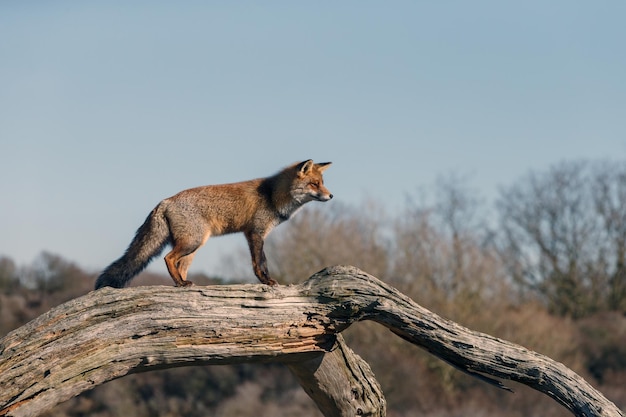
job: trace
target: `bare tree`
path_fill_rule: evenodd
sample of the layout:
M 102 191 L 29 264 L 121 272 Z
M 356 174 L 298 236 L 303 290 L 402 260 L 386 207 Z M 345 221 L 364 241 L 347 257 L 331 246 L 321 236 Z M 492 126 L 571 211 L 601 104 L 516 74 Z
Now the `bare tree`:
M 578 317 L 606 308 L 609 293 L 612 307 L 618 306 L 623 298 L 623 268 L 620 260 L 626 240 L 626 206 L 621 205 L 626 199 L 623 179 L 624 171 L 619 172 L 620 165 L 577 161 L 561 163 L 542 173 L 531 173 L 510 187 L 503 189 L 497 204 L 500 213 L 503 241 L 502 252 L 512 275 L 521 285 L 537 290 L 546 300 L 551 310 L 556 313 Z
M 465 179 L 455 175 L 439 178 L 435 185 L 432 202 L 425 198 L 410 200 L 402 217 L 395 222 L 395 245 L 393 255 L 395 259 L 394 276 L 407 282 L 412 282 L 423 293 L 425 289 L 431 291 L 430 295 L 460 302 L 467 302 L 473 298 L 480 299 L 484 296 L 496 293 L 501 294 L 498 288 L 504 281 L 504 271 L 500 266 L 500 262 L 492 246 L 488 244 L 492 233 L 487 226 L 483 215 L 485 208 L 478 193 L 470 187 Z
M 8 289 L 15 285 L 18 281 L 17 268 L 14 261 L 7 257 L 0 255 L 0 289 Z
M 610 308 L 626 313 L 626 163 L 604 162 L 595 166 L 591 185 L 594 204 L 603 226 L 602 234 L 605 244 L 599 253 L 598 268 L 607 278 L 608 303 Z

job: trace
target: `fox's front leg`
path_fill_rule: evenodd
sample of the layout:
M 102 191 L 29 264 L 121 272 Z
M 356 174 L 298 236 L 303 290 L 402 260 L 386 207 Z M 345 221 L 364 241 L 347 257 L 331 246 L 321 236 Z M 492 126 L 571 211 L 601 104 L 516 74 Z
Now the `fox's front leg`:
M 258 279 L 263 283 L 271 286 L 279 284 L 275 280 L 270 277 L 266 259 L 263 248 L 264 242 L 263 236 L 260 234 L 252 232 L 246 232 L 245 235 L 249 245 L 252 261 L 253 270 Z

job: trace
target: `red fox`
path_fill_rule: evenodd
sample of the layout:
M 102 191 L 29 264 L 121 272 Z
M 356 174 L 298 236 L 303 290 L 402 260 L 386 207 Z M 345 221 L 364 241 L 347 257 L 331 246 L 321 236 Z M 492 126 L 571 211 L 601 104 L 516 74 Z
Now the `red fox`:
M 331 163 L 314 163 L 311 159 L 292 165 L 269 177 L 229 184 L 204 186 L 185 190 L 160 202 L 153 210 L 139 229 L 123 256 L 107 267 L 96 280 L 95 289 L 107 286 L 121 288 L 146 267 L 153 258 L 159 255 L 168 243 L 174 247 L 164 258 L 169 273 L 177 286 L 187 286 L 193 283 L 186 279 L 188 269 L 196 252 L 210 237 L 243 231 L 249 245 L 254 273 L 261 282 L 268 285 L 277 285 L 276 281 L 270 277 L 263 247 L 265 238 L 275 226 L 287 220 L 306 203 L 313 200 L 325 202 L 334 197 L 324 185 L 322 174 Z

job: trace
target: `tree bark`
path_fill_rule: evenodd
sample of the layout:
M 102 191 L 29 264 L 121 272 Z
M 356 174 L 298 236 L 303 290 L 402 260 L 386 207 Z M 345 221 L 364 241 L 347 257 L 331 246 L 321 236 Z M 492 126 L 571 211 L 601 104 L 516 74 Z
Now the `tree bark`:
M 314 401 L 325 416 L 347 416 L 362 415 L 376 417 L 382 417 L 386 415 L 386 405 L 383 393 L 369 365 L 349 348 L 345 343 L 342 336 L 338 333 L 336 348 L 325 354 L 317 356 L 311 359 L 289 363 L 288 366 L 306 392 Z
M 353 323 L 362 320 L 376 321 L 404 339 L 425 349 L 461 370 L 503 388 L 500 382 L 486 375 L 520 382 L 548 395 L 578 416 L 624 416 L 616 406 L 574 372 L 556 361 L 512 343 L 470 330 L 430 312 L 393 288 L 354 267 L 339 266 L 325 269 L 301 284 L 290 286 L 240 285 L 178 288 L 161 286 L 98 290 L 59 306 L 0 339 L 0 415 L 32 416 L 97 385 L 130 373 L 179 366 L 268 361 L 280 361 L 286 363 L 325 416 L 368 415 L 385 415 L 385 400 L 369 366 L 349 349 L 338 334 Z

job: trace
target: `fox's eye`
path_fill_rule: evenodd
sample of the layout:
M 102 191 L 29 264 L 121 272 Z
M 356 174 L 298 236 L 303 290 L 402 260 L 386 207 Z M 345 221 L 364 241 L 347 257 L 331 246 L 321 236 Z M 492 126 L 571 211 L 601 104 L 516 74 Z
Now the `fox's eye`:
M 310 185 L 315 188 L 319 188 L 319 184 L 320 186 L 319 182 L 311 182 Z

